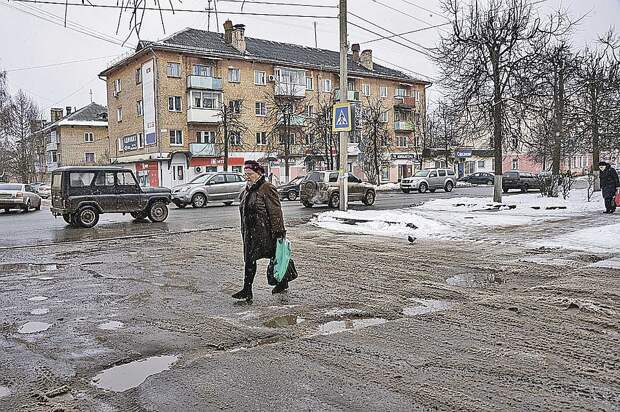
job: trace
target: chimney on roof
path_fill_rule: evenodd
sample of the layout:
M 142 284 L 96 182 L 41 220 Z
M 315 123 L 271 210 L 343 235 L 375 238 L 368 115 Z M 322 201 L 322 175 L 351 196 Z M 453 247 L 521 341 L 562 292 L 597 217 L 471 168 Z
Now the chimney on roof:
M 360 45 L 356 43 L 354 45 L 353 43 L 351 47 L 352 51 L 352 58 L 353 62 L 358 63 L 359 63 L 360 59 Z
M 244 35 L 245 31 L 245 25 L 239 24 L 233 25 L 231 20 L 226 20 L 224 24 L 224 38 L 225 42 L 233 47 L 242 53 L 245 53 L 246 49 L 246 44 Z
M 372 50 L 370 49 L 366 49 L 361 52 L 360 59 L 360 64 L 367 69 L 371 71 L 373 70 Z
M 66 106 L 66 116 L 69 116 L 72 112 L 72 107 L 70 106 Z
M 50 118 L 52 123 L 57 121 L 61 119 L 63 116 L 63 109 L 61 108 L 51 108 L 50 111 Z

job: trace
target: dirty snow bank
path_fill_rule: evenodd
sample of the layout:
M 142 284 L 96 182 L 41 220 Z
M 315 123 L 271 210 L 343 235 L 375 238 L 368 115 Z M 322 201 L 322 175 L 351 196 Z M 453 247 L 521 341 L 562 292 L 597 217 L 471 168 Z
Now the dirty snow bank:
M 557 247 L 563 248 L 596 252 L 603 252 L 620 253 L 620 223 L 618 224 L 599 226 L 568 233 L 545 240 L 532 243 L 533 246 Z M 596 267 L 620 268 L 620 266 L 616 266 L 619 262 L 603 261 L 606 263 L 600 263 Z

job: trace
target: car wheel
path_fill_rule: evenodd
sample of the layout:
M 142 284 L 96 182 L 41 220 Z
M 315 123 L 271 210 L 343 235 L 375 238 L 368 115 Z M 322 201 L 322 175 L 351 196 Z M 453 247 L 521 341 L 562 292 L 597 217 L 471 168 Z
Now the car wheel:
M 10 209 L 9 208 L 5 208 L 4 211 L 5 213 L 9 213 L 10 211 Z
M 409 194 L 410 192 L 410 190 L 408 189 L 402 189 L 402 192 L 406 194 Z
M 421 183 L 418 189 L 419 193 L 425 193 L 428 189 L 428 187 L 426 183 Z
M 147 213 L 142 211 L 138 212 L 131 212 L 130 215 L 136 220 L 145 220 L 147 217 Z
M 227 201 L 223 203 L 225 204 L 223 205 L 230 206 L 234 203 L 231 201 Z
M 287 199 L 291 201 L 295 201 L 296 200 L 298 196 L 296 192 L 294 191 L 289 191 L 287 194 Z
M 192 206 L 195 208 L 200 208 L 205 207 L 206 203 L 206 197 L 204 194 L 198 193 L 192 197 Z
M 148 211 L 148 218 L 153 222 L 159 223 L 165 221 L 168 216 L 168 208 L 166 204 L 162 201 L 157 201 L 152 203 Z
M 336 192 L 331 195 L 329 199 L 329 207 L 335 209 L 339 207 L 340 202 L 340 198 L 339 193 Z
M 30 211 L 31 205 L 30 200 L 28 200 L 26 204 L 23 208 L 24 209 L 22 209 L 24 213 L 28 213 Z
M 376 195 L 374 191 L 370 190 L 368 190 L 362 201 L 365 205 L 369 206 L 373 205 L 376 199 Z
M 522 192 L 527 193 L 529 189 L 529 188 L 528 184 L 524 184 L 521 189 Z
M 313 204 L 309 202 L 304 201 L 303 203 L 302 201 L 303 206 L 307 208 L 312 208 L 313 206 Z
M 452 191 L 454 186 L 452 182 L 451 181 L 447 181 L 449 182 L 446 182 L 444 189 L 446 192 L 450 192 Z
M 509 189 L 507 188 L 503 188 L 503 192 L 506 193 L 508 193 Z
M 75 220 L 81 227 L 87 228 L 91 228 L 95 226 L 98 222 L 99 218 L 99 214 L 97 210 L 92 206 L 84 206 L 77 212 Z
M 73 225 L 73 218 L 71 214 L 63 214 L 62 217 L 65 222 L 70 225 Z
M 430 194 L 431 193 L 435 193 L 436 191 L 436 189 L 429 189 Z

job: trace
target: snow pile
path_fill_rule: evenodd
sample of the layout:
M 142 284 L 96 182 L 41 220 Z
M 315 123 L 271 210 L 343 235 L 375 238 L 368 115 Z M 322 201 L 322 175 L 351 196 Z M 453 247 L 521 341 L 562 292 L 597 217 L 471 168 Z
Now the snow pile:
M 533 246 L 557 247 L 595 252 L 603 252 L 620 253 L 620 223 L 611 225 L 599 226 L 567 233 L 553 238 L 532 243 Z M 609 261 L 598 262 L 598 265 L 591 265 L 597 267 L 605 267 L 614 268 L 619 263 L 618 260 L 607 260 Z
M 398 183 L 386 183 L 388 184 L 383 184 L 379 186 L 375 186 L 375 190 L 378 191 L 399 191 L 400 189 L 400 184 Z

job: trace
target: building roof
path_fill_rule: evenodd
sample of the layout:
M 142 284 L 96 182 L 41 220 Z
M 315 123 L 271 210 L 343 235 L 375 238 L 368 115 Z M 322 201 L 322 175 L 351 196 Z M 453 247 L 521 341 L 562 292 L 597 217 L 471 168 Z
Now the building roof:
M 141 41 L 139 45 L 137 51 L 144 48 L 167 48 L 210 55 L 214 57 L 223 57 L 262 61 L 278 64 L 285 64 L 334 71 L 338 72 L 340 60 L 339 52 L 331 50 L 316 48 L 249 37 L 245 36 L 246 48 L 246 54 L 242 53 L 224 41 L 224 34 L 189 28 L 187 28 L 158 42 Z M 383 66 L 373 62 L 373 70 L 368 69 L 353 61 L 351 53 L 348 57 L 348 72 L 352 75 L 375 77 L 385 77 L 409 83 L 416 83 L 431 84 L 428 81 L 417 79 L 400 71 Z M 122 61 L 100 73 L 103 75 L 115 67 L 125 62 Z
M 98 104 L 93 102 L 58 120 L 45 126 L 45 127 L 39 131 L 46 131 L 57 126 L 70 125 L 76 125 L 107 126 L 107 107 Z

